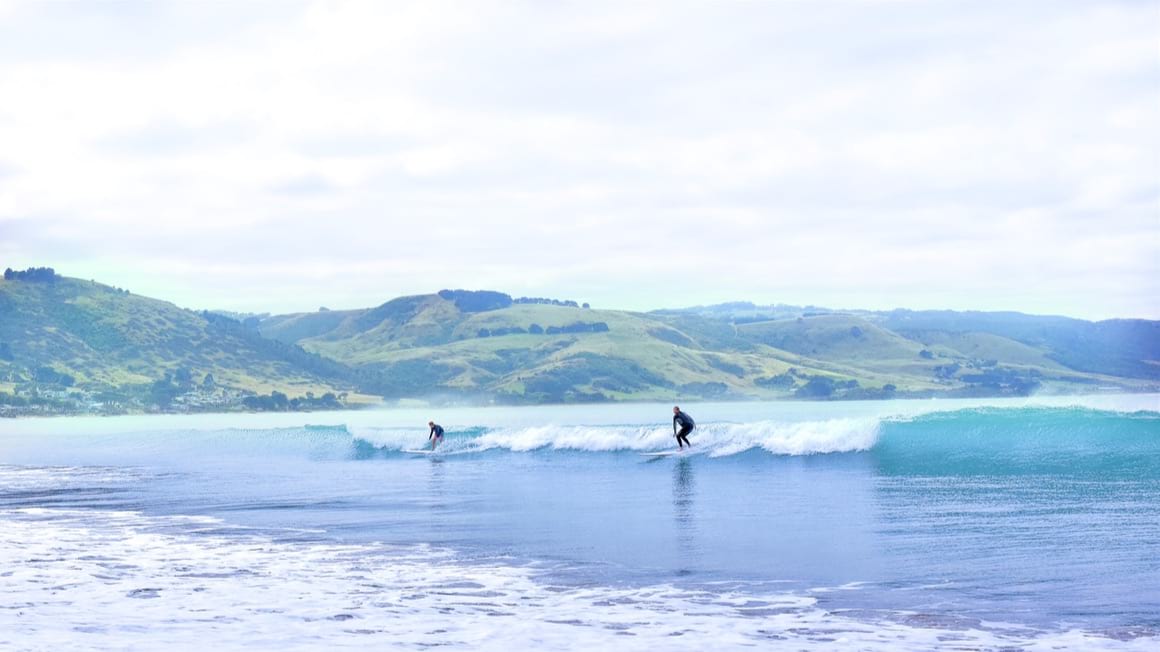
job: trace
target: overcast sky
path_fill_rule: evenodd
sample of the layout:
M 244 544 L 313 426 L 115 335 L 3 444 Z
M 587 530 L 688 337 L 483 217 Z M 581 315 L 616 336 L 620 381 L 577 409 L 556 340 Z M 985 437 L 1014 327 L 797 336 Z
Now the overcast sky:
M 589 301 L 596 307 L 646 309 L 739 300 L 861 308 L 1007 309 L 1093 318 L 1160 316 L 1160 3 L 1062 1 L 641 3 L 469 2 L 0 2 L 0 267 L 48 266 L 191 307 L 280 312 L 373 306 L 400 295 L 463 287 Z

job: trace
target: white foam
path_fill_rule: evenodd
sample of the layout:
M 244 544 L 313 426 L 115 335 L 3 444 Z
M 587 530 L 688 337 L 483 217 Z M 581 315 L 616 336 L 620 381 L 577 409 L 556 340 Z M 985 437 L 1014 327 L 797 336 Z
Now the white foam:
M 726 456 L 757 448 L 779 455 L 801 455 L 868 450 L 877 440 L 880 424 L 878 418 L 844 418 L 820 421 L 796 422 L 766 421 L 736 424 L 706 424 L 697 428 L 690 437 L 697 452 L 706 452 L 712 456 Z M 672 430 L 664 427 L 602 426 L 564 426 L 546 425 L 489 432 L 466 444 L 484 450 L 498 448 L 521 452 L 543 449 L 601 452 L 618 451 L 655 451 L 673 447 L 675 442 Z
M 347 426 L 347 429 L 356 440 L 360 440 L 383 450 L 396 451 L 428 445 L 429 430 L 419 429 L 381 428 L 365 426 Z
M 693 650 L 761 649 L 870 650 L 988 649 L 1011 646 L 1031 650 L 1068 649 L 1146 650 L 1160 643 L 1156 637 L 1116 640 L 1081 631 L 1041 632 L 914 614 L 858 615 L 826 612 L 809 596 L 786 593 L 755 594 L 728 590 L 690 590 L 664 585 L 637 588 L 552 586 L 533 567 L 459 562 L 451 551 L 417 547 L 276 541 L 265 537 L 182 534 L 181 527 L 205 527 L 206 519 L 144 517 L 132 512 L 26 509 L 0 512 L 0 649 L 262 649 L 281 650 L 419 648 L 434 646 L 476 650 L 544 649 Z

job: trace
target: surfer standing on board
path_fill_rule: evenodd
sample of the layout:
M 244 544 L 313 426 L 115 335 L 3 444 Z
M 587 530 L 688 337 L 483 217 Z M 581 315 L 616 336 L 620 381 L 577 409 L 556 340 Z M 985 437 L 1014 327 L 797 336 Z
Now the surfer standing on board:
M 431 443 L 431 449 L 435 450 L 436 446 L 442 443 L 444 434 L 444 430 L 443 427 L 429 420 L 428 424 L 430 428 L 429 439 Z
M 673 425 L 675 436 L 676 436 L 679 448 L 683 449 L 684 445 L 691 447 L 691 443 L 686 436 L 692 432 L 695 426 L 694 420 L 687 414 L 682 411 L 678 406 L 674 406 L 673 411 Z M 678 432 L 678 423 L 680 427 Z

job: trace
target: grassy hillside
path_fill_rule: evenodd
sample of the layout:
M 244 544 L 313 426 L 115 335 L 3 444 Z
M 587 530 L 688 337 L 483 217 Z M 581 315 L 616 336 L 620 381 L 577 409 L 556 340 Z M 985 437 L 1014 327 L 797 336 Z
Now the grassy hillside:
M 0 377 L 15 387 L 27 382 L 97 391 L 108 391 L 144 386 L 166 378 L 190 385 L 205 385 L 207 374 L 215 387 L 266 393 L 277 390 L 291 395 L 349 390 L 353 387 L 343 376 L 350 373 L 338 364 L 305 353 L 298 347 L 269 340 L 227 318 L 185 310 L 170 303 L 139 296 L 90 281 L 59 277 L 50 280 L 0 280 Z
M 259 324 L 264 335 L 300 344 L 307 350 L 376 374 L 375 390 L 387 396 L 422 396 L 442 393 L 475 394 L 527 402 L 679 398 L 871 397 L 935 392 L 950 395 L 1021 394 L 1049 385 L 1054 387 L 1135 386 L 1111 375 L 1079 370 L 1060 363 L 1047 346 L 1034 346 L 990 333 L 945 330 L 893 332 L 872 314 L 822 314 L 780 306 L 768 312 L 748 304 L 735 304 L 745 313 L 740 323 L 716 308 L 638 313 L 503 301 L 482 309 L 467 307 L 471 293 L 444 293 L 395 299 L 376 308 L 339 314 L 324 312 L 274 317 Z
M 743 303 L 647 313 L 591 309 L 564 301 L 514 299 L 499 292 L 449 291 L 394 299 L 373 308 L 248 318 L 243 323 L 215 313 L 190 311 L 93 282 L 43 275 L 0 280 L 0 391 L 34 396 L 45 387 L 58 395 L 77 387 L 93 394 L 130 391 L 162 405 L 176 391 L 192 393 L 206 387 L 272 395 L 258 409 L 286 409 L 286 396 L 331 395 L 471 399 L 523 403 L 696 398 L 880 398 L 896 396 L 1022 395 L 1037 391 L 1090 391 L 1097 388 L 1155 389 L 1160 378 L 1160 326 L 1154 321 L 1093 322 L 1002 313 L 833 312 L 818 308 L 764 307 Z
M 1052 360 L 1070 369 L 1099 375 L 1155 380 L 1160 380 L 1160 322 L 1145 320 L 1112 320 L 1090 322 L 1062 317 L 1038 316 L 1007 312 L 988 313 L 978 312 L 922 311 L 898 310 L 875 315 L 875 319 L 884 327 L 909 337 L 918 337 L 933 331 L 952 333 L 985 333 L 1011 340 L 1042 351 Z
M 259 325 L 264 335 L 300 343 L 305 349 L 356 367 L 376 370 L 383 379 L 380 388 L 386 395 L 449 392 L 495 394 L 506 400 L 534 401 L 669 398 L 674 396 L 763 397 L 786 395 L 793 387 L 775 388 L 756 385 L 754 379 L 784 374 L 796 364 L 805 372 L 836 376 L 842 374 L 813 368 L 796 356 L 782 352 L 773 354 L 736 338 L 731 327 L 701 324 L 687 332 L 645 314 L 538 304 L 517 304 L 496 310 L 464 311 L 453 300 L 434 295 L 396 299 L 374 309 L 348 312 L 337 322 L 329 313 L 312 313 L 273 318 Z M 736 347 L 720 346 L 722 340 L 735 340 Z M 310 333 L 308 337 L 289 339 L 300 333 Z

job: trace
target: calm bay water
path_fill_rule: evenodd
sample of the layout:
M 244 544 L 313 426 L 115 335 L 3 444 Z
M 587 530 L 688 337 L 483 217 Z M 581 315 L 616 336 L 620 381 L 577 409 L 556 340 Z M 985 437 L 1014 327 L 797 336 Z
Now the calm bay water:
M 669 404 L 287 414 L 46 419 L 0 422 L 0 648 L 162 649 L 177 646 L 289 649 L 374 648 L 706 649 L 1157 649 L 1160 631 L 1160 397 L 1134 396 L 1004 401 L 701 404 L 683 406 L 699 421 L 691 455 L 650 460 L 639 453 L 673 447 Z M 440 456 L 423 457 L 400 452 L 424 444 L 428 418 L 437 419 L 449 432 Z

